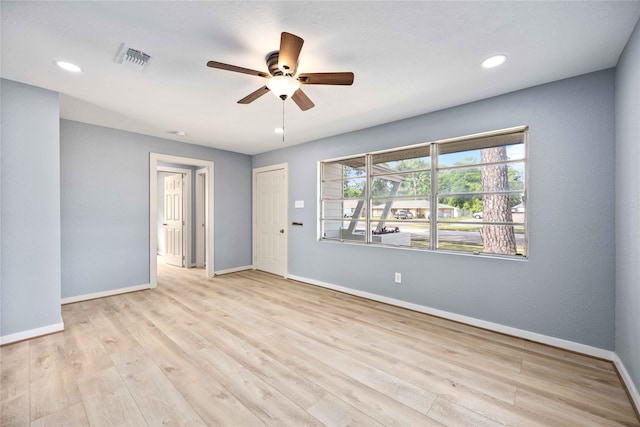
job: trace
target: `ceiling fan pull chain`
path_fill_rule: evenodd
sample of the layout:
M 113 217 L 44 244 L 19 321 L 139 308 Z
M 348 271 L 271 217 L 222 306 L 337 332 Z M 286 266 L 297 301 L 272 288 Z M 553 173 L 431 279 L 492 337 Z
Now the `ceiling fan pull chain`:
M 282 104 L 282 141 L 284 144 L 285 140 L 285 103 L 283 99 Z

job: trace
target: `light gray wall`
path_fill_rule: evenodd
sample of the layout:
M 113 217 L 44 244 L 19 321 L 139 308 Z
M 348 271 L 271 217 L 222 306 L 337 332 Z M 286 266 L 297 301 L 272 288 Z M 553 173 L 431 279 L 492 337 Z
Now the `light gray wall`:
M 152 152 L 214 161 L 215 270 L 251 265 L 251 158 L 245 155 L 66 120 L 61 120 L 62 269 L 62 297 L 69 297 L 117 289 L 149 283 L 149 153 Z
M 1 219 L 1 284 L 0 291 L 2 295 L 0 335 L 5 336 L 58 324 L 62 322 L 60 306 L 61 279 L 60 220 L 59 102 L 57 93 L 7 80 L 0 79 L 1 119 L 1 199 L 0 203 Z
M 614 346 L 614 71 L 606 70 L 360 131 L 254 156 L 253 168 L 284 162 L 289 164 L 289 220 L 304 222 L 304 227 L 289 228 L 289 272 L 294 275 L 347 287 L 532 332 L 609 350 Z M 528 262 L 473 256 L 323 242 L 317 241 L 317 162 L 324 159 L 500 129 L 519 125 L 530 125 L 528 208 L 530 238 Z M 394 272 L 402 272 L 402 285 L 393 284 Z M 305 209 L 293 209 L 294 200 L 305 200 Z
M 616 318 L 615 351 L 623 362 L 636 387 L 640 391 L 640 250 L 639 246 L 640 230 L 640 191 L 638 183 L 638 168 L 640 164 L 640 21 L 636 27 L 620 59 L 616 72 L 616 233 Z

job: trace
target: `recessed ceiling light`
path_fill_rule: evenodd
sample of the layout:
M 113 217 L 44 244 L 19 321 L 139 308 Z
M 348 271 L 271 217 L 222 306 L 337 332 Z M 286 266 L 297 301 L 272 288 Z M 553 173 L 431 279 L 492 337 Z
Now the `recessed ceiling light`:
M 284 133 L 284 129 L 282 128 L 275 128 L 274 131 L 275 133 L 280 134 Z
M 507 58 L 506 55 L 496 55 L 488 58 L 481 64 L 483 68 L 491 68 L 496 67 L 502 64 L 506 61 Z
M 187 134 L 187 132 L 178 130 L 179 131 L 175 131 L 172 133 L 174 133 L 178 136 L 186 136 Z
M 82 72 L 82 69 L 78 66 L 69 62 L 63 61 L 55 61 L 55 64 L 60 68 L 70 72 L 77 73 Z

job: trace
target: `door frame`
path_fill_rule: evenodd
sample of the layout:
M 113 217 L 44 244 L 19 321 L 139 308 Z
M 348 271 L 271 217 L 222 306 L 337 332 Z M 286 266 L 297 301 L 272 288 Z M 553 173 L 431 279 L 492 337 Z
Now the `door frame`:
M 284 259 L 284 278 L 288 278 L 288 163 L 282 163 L 278 164 L 255 168 L 252 171 L 252 228 L 252 269 L 256 270 L 257 252 L 257 177 L 258 173 L 268 172 L 282 169 L 284 176 L 284 189 L 283 200 L 285 217 L 284 224 L 285 233 L 284 246 L 284 250 L 285 254 Z
M 191 268 L 192 250 L 192 202 L 191 198 L 192 190 L 192 169 L 167 166 L 162 165 L 158 165 L 156 175 L 157 177 L 157 172 L 166 172 L 178 174 L 182 174 L 185 183 L 182 196 L 182 212 L 184 224 L 183 227 L 182 252 L 184 254 L 183 267 L 186 268 Z
M 157 179 L 158 163 L 161 162 L 205 168 L 207 171 L 207 185 L 206 198 L 208 206 L 206 220 L 206 224 L 207 234 L 205 243 L 207 256 L 206 265 L 206 277 L 210 278 L 214 276 L 214 197 L 213 193 L 214 189 L 214 162 L 206 160 L 190 158 L 158 153 L 150 152 L 149 159 L 149 187 L 150 191 L 149 196 L 149 277 L 151 288 L 157 288 L 157 221 Z
M 208 212 L 207 193 L 206 195 L 208 173 L 206 168 L 201 168 L 196 170 L 195 193 L 196 198 L 195 203 L 196 214 L 195 217 L 196 222 L 194 226 L 195 230 L 195 249 L 195 266 L 200 268 L 206 265 L 205 257 L 206 251 L 206 246 L 205 246 L 207 230 L 207 224 L 206 217 Z M 204 224 L 204 230 L 201 230 L 201 224 Z

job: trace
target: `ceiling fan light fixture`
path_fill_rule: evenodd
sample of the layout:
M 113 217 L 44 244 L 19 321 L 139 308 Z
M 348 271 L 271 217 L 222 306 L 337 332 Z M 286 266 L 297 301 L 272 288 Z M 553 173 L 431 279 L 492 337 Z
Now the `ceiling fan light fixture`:
M 277 97 L 284 100 L 292 96 L 300 87 L 300 82 L 293 77 L 289 76 L 275 76 L 270 78 L 267 82 L 267 86 L 272 93 Z

